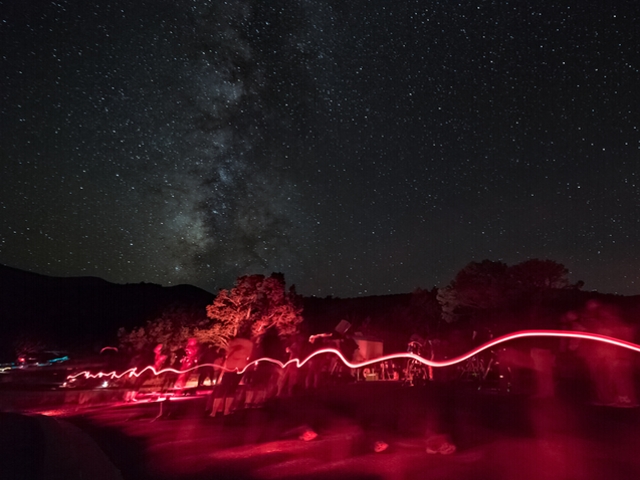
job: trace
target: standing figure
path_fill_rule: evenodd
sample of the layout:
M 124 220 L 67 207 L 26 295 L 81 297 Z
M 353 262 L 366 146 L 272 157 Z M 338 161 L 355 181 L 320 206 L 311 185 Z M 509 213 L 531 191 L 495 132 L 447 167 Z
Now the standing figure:
M 305 389 L 316 389 L 327 384 L 329 375 L 335 362 L 335 355 L 320 354 L 312 358 L 306 362 L 306 368 Z M 324 333 L 310 336 L 303 351 L 305 359 L 314 352 L 329 347 L 336 347 L 327 340 L 332 337 L 332 333 Z
M 155 371 L 154 374 L 159 376 L 158 373 L 167 366 L 168 356 L 164 352 L 164 348 L 163 344 L 157 344 L 154 350 L 154 362 L 153 366 Z
M 175 384 L 175 389 L 179 391 L 184 389 L 193 372 L 191 369 L 197 365 L 198 361 L 198 356 L 199 346 L 197 340 L 194 338 L 190 338 L 185 349 L 186 353 L 182 360 L 180 369 L 181 371 Z
M 150 367 L 153 367 L 155 362 L 155 357 L 159 354 L 155 351 L 161 351 L 162 347 L 162 344 L 158 344 L 153 351 L 146 350 L 135 356 L 132 360 L 132 366 L 135 367 L 137 376 L 134 381 L 133 386 L 133 391 L 129 398 L 135 400 L 144 384 L 151 378 L 155 375 L 154 374 Z
M 221 409 L 225 415 L 230 414 L 236 390 L 242 378 L 242 374 L 252 355 L 253 349 L 253 341 L 246 339 L 236 338 L 228 342 L 227 353 L 220 377 L 208 400 L 206 410 L 210 412 L 210 416 L 214 417 Z
M 186 354 L 185 349 L 183 348 L 179 348 L 171 354 L 171 359 L 168 366 L 173 370 L 179 371 L 181 368 L 182 361 Z M 169 390 L 174 388 L 176 381 L 178 377 L 178 373 L 173 372 L 175 371 L 171 371 L 164 374 L 164 379 L 162 387 L 162 392 L 166 392 Z
M 407 361 L 404 378 L 407 385 L 409 386 L 424 385 L 428 378 L 428 374 L 427 370 L 423 364 L 414 359 L 410 358 Z M 407 352 L 420 356 L 422 355 L 422 351 L 424 339 L 415 334 L 411 337 L 407 348 Z
M 299 369 L 296 363 L 290 363 L 281 372 L 280 376 L 277 383 L 277 396 L 291 396 L 298 381 Z M 288 355 L 288 361 L 296 358 L 300 358 L 302 347 L 301 343 L 298 338 L 292 342 L 290 346 L 286 347 L 286 352 Z
M 200 372 L 198 378 L 198 387 L 203 387 L 205 380 L 209 379 L 211 386 L 215 385 L 219 372 L 213 366 L 221 355 L 220 351 L 211 343 L 208 343 L 203 346 L 198 362 L 200 366 Z
M 592 404 L 619 407 L 633 407 L 638 406 L 634 380 L 633 354 L 629 350 L 595 341 L 581 340 L 576 351 L 584 361 L 589 371 L 592 388 Z M 634 341 L 635 327 L 623 321 L 620 314 L 615 307 L 603 304 L 596 300 L 589 300 L 580 314 L 577 327 L 585 331 L 610 336 L 621 340 Z

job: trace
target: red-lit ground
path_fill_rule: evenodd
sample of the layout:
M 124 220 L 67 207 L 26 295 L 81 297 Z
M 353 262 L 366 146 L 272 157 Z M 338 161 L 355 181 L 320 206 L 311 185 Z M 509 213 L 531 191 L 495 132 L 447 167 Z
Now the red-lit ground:
M 579 394 L 558 400 L 533 400 L 523 396 L 485 393 L 459 388 L 447 397 L 446 428 L 456 441 L 459 450 L 450 456 L 427 454 L 422 429 L 434 418 L 431 414 L 444 405 L 433 399 L 439 396 L 437 383 L 422 389 L 415 387 L 402 388 L 392 382 L 364 382 L 293 399 L 270 402 L 265 408 L 239 411 L 226 417 L 204 417 L 205 396 L 189 397 L 165 403 L 161 412 L 159 403 L 122 404 L 71 412 L 59 410 L 54 418 L 78 426 L 92 438 L 126 479 L 194 479 L 421 479 L 555 479 L 640 479 L 640 411 L 636 408 L 625 409 L 591 406 L 582 401 Z M 298 438 L 305 425 L 311 425 L 320 435 L 307 443 Z M 384 453 L 375 453 L 373 447 L 375 440 L 384 440 L 390 446 Z

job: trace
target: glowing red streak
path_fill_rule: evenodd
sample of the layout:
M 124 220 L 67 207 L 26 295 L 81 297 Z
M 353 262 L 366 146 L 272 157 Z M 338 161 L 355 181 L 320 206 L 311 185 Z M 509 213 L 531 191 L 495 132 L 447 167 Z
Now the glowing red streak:
M 127 375 L 131 377 L 138 376 L 149 369 L 156 375 L 168 372 L 181 373 L 192 371 L 204 366 L 208 366 L 242 374 L 250 367 L 261 362 L 270 362 L 283 368 L 294 363 L 299 369 L 312 358 L 316 356 L 329 353 L 338 356 L 345 365 L 354 369 L 394 359 L 413 359 L 425 365 L 435 367 L 445 367 L 460 363 L 483 351 L 508 341 L 520 338 L 540 337 L 572 338 L 596 341 L 631 350 L 640 353 L 640 345 L 605 335 L 584 332 L 543 330 L 530 330 L 528 331 L 521 331 L 499 337 L 473 349 L 465 354 L 446 360 L 439 361 L 429 360 L 415 354 L 406 352 L 387 355 L 370 360 L 356 363 L 348 361 L 341 352 L 333 348 L 319 349 L 303 360 L 297 359 L 292 359 L 284 363 L 278 360 L 267 357 L 260 358 L 251 362 L 241 370 L 229 369 L 219 365 L 209 364 L 201 364 L 186 370 L 179 370 L 168 368 L 158 371 L 152 366 L 145 367 L 139 373 L 135 367 L 119 374 L 112 372 L 107 373 L 101 372 L 94 374 L 85 371 L 66 377 L 71 380 L 83 376 L 87 378 L 121 378 Z

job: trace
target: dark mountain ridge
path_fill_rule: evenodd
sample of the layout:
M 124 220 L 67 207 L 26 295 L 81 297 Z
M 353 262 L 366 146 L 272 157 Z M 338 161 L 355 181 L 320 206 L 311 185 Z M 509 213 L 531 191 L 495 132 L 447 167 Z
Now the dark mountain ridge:
M 12 356 L 16 340 L 44 340 L 47 344 L 76 349 L 80 347 L 94 350 L 106 344 L 115 344 L 117 331 L 121 327 L 128 329 L 141 325 L 158 316 L 167 308 L 182 308 L 201 311 L 204 318 L 207 306 L 216 298 L 214 294 L 190 285 L 182 285 L 167 287 L 151 283 L 129 284 L 116 284 L 97 277 L 53 277 L 0 265 L 0 324 L 4 333 L 0 339 L 0 357 Z M 303 297 L 305 323 L 310 333 L 331 332 L 341 320 L 346 320 L 358 328 L 366 318 L 379 319 L 390 315 L 399 305 L 408 304 L 412 294 L 391 295 L 345 299 L 331 298 Z
M 97 277 L 52 277 L 1 265 L 0 267 L 0 362 L 13 361 L 17 342 L 40 341 L 46 346 L 77 351 L 95 352 L 105 345 L 116 345 L 118 328 L 123 327 L 129 330 L 157 317 L 169 308 L 182 309 L 206 317 L 206 305 L 213 303 L 215 294 L 191 285 L 182 285 L 167 287 L 152 283 L 116 284 Z M 309 334 L 332 332 L 343 319 L 352 325 L 351 332 L 359 331 L 366 335 L 384 336 L 385 346 L 395 350 L 404 348 L 412 333 L 426 334 L 442 332 L 450 329 L 477 328 L 471 325 L 449 324 L 441 320 L 440 309 L 436 299 L 437 292 L 435 288 L 431 290 L 417 290 L 412 293 L 350 298 L 319 297 L 303 297 L 304 332 Z M 557 291 L 544 308 L 548 325 L 541 324 L 543 317 L 533 316 L 530 323 L 520 321 L 513 325 L 504 324 L 510 330 L 528 328 L 558 328 L 558 320 L 565 311 L 581 308 L 589 298 L 597 298 L 619 306 L 628 322 L 638 323 L 640 319 L 640 296 L 609 295 L 571 289 Z
M 91 349 L 110 343 L 115 343 L 118 327 L 124 327 L 128 329 L 145 323 L 169 307 L 201 309 L 204 317 L 206 305 L 212 302 L 214 295 L 197 287 L 186 285 L 167 287 L 151 283 L 129 284 L 115 284 L 96 277 L 51 277 L 0 265 L 0 323 L 3 333 L 0 339 L 0 358 L 12 357 L 15 341 L 42 341 L 60 348 Z

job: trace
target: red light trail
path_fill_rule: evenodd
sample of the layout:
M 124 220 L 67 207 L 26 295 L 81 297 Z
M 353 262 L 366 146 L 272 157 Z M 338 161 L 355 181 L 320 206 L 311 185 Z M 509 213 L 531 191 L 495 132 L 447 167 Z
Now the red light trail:
M 547 330 L 530 330 L 516 332 L 499 337 L 483 344 L 462 355 L 446 360 L 429 360 L 413 353 L 406 352 L 387 355 L 366 361 L 354 363 L 346 359 L 338 349 L 328 348 L 317 350 L 303 360 L 296 358 L 284 363 L 276 359 L 265 357 L 257 359 L 249 363 L 241 370 L 229 369 L 219 365 L 209 364 L 197 365 L 185 370 L 178 370 L 171 368 L 162 369 L 158 371 L 152 366 L 146 367 L 138 372 L 136 368 L 132 368 L 121 373 L 113 372 L 104 372 L 92 373 L 88 371 L 84 371 L 68 376 L 67 380 L 74 380 L 82 375 L 86 378 L 106 378 L 117 379 L 127 376 L 131 377 L 140 375 L 146 371 L 151 371 L 156 375 L 169 372 L 178 374 L 196 370 L 201 367 L 209 366 L 227 371 L 234 371 L 240 374 L 244 373 L 248 368 L 261 362 L 269 362 L 284 368 L 289 365 L 295 363 L 297 367 L 301 367 L 314 357 L 324 354 L 332 354 L 337 356 L 347 367 L 355 369 L 390 360 L 399 359 L 413 359 L 425 365 L 437 368 L 451 366 L 462 362 L 483 351 L 515 339 L 544 337 L 571 338 L 601 342 L 640 353 L 640 345 L 605 335 L 583 332 Z

